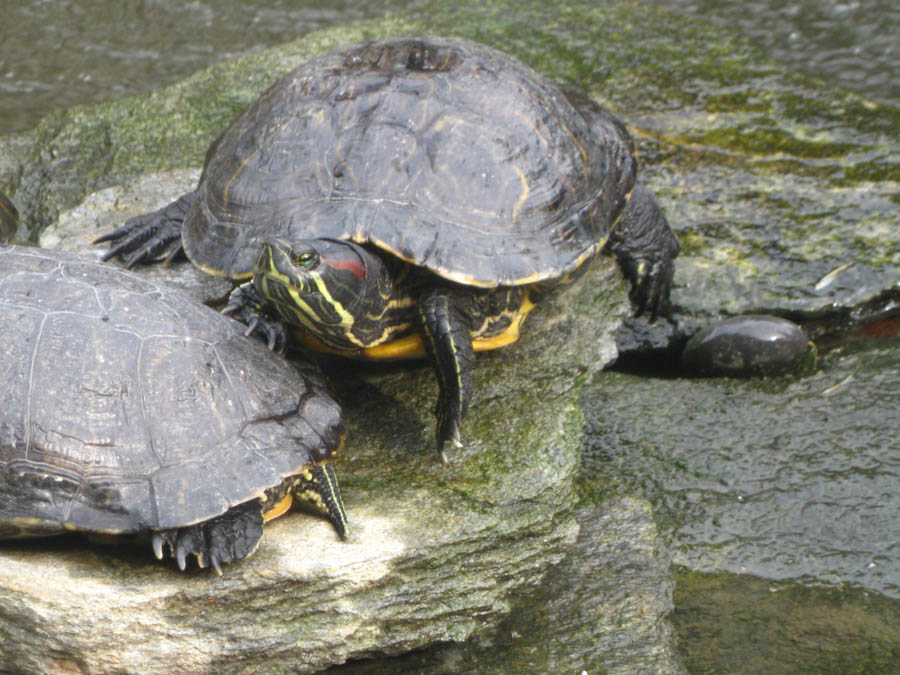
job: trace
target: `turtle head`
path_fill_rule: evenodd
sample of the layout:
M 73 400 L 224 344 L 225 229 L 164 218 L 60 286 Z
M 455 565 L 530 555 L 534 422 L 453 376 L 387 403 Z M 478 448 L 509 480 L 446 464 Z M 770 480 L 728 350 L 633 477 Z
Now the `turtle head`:
M 380 258 L 354 242 L 326 239 L 308 239 L 294 241 L 276 240 L 263 243 L 254 266 L 253 283 L 258 293 L 285 322 L 309 333 L 327 345 L 337 349 L 350 349 L 369 346 L 364 325 L 368 323 L 367 317 L 383 315 L 391 299 L 390 275 Z

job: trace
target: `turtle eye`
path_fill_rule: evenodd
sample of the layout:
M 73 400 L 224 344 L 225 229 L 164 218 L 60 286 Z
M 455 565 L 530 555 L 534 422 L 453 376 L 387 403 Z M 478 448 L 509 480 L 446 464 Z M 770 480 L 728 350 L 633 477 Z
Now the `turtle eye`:
M 318 261 L 318 255 L 312 251 L 306 251 L 293 255 L 293 261 L 295 264 L 305 268 L 309 268 L 315 265 Z

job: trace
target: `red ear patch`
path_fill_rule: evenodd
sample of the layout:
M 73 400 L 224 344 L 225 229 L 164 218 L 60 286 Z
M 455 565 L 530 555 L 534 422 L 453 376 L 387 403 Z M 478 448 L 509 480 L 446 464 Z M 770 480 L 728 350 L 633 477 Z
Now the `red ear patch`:
M 351 271 L 358 279 L 363 279 L 367 274 L 367 267 L 357 258 L 350 259 L 346 258 L 335 259 L 322 258 L 322 261 L 329 266 L 335 269 Z

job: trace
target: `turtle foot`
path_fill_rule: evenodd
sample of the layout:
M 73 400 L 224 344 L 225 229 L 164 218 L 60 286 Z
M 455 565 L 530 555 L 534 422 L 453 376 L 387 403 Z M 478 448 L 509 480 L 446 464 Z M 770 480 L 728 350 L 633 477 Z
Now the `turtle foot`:
M 293 487 L 293 494 L 295 498 L 308 503 L 321 513 L 325 515 L 332 524 L 341 540 L 346 540 L 348 531 L 347 518 L 337 481 L 332 464 L 328 461 L 310 468 L 308 472 L 303 472 L 296 477 L 296 482 Z
M 439 401 L 437 407 L 436 413 L 437 417 L 437 448 L 443 464 L 448 464 L 451 458 L 447 453 L 446 449 L 448 445 L 453 448 L 462 448 L 462 444 L 459 427 L 460 425 L 461 417 L 453 412 L 443 401 Z
M 183 254 L 181 235 L 183 221 L 194 201 L 195 193 L 192 192 L 154 212 L 137 216 L 126 221 L 123 226 L 94 240 L 94 244 L 110 242 L 112 247 L 102 256 L 104 261 L 117 256 L 130 268 L 137 264 L 160 262 L 166 263 Z
M 671 262 L 659 261 L 638 260 L 634 262 L 632 275 L 627 275 L 632 281 L 629 296 L 632 303 L 635 307 L 635 316 L 647 314 L 651 323 L 661 314 L 667 314 L 669 294 L 674 268 Z
M 225 514 L 192 526 L 156 532 L 153 536 L 152 544 L 155 555 L 160 560 L 164 558 L 166 549 L 176 560 L 180 570 L 186 570 L 189 555 L 195 556 L 200 568 L 213 567 L 217 574 L 221 574 L 221 565 L 245 558 L 255 551 L 262 536 L 264 519 L 261 505 L 258 500 L 252 500 L 229 509 Z
M 641 185 L 635 185 L 618 225 L 611 235 L 608 244 L 611 251 L 616 255 L 625 276 L 630 282 L 630 299 L 636 308 L 635 315 L 648 314 L 651 322 L 660 314 L 667 314 L 669 307 L 669 298 L 674 272 L 674 261 L 679 252 L 679 244 L 661 209 L 652 194 Z
M 244 334 L 248 336 L 257 334 L 267 342 L 269 349 L 279 354 L 284 354 L 287 343 L 287 331 L 280 322 L 268 320 L 260 308 L 263 303 L 251 282 L 240 286 L 231 293 L 227 304 L 222 313 L 231 316 L 248 327 Z

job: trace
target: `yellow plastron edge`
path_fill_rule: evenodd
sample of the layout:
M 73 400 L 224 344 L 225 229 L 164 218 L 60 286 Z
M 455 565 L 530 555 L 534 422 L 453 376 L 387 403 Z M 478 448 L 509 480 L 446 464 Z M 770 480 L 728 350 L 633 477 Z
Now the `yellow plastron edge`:
M 288 493 L 285 497 L 270 509 L 265 511 L 263 515 L 265 523 L 284 514 L 291 508 L 293 500 L 292 494 Z
M 367 348 L 342 350 L 327 346 L 315 337 L 299 330 L 294 333 L 298 341 L 305 347 L 314 351 L 335 354 L 347 357 L 368 360 L 400 360 L 425 357 L 425 349 L 420 335 L 414 333 L 383 344 Z M 476 338 L 473 342 L 473 348 L 476 352 L 492 350 L 507 346 L 519 338 L 520 328 L 525 318 L 535 305 L 526 296 L 515 318 L 503 332 L 488 338 Z

